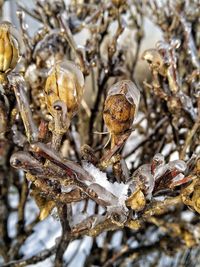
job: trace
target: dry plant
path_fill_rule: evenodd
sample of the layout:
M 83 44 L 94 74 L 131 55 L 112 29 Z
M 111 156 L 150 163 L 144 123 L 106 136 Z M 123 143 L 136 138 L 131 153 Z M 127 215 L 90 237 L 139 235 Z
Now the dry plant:
M 20 31 L 8 22 L 0 23 L 0 186 L 1 190 L 0 225 L 2 266 L 25 266 L 41 262 L 55 254 L 54 263 L 55 267 L 68 265 L 62 257 L 71 241 L 83 239 L 85 235 L 93 237 L 93 245 L 83 266 L 141 266 L 145 259 L 149 266 L 157 266 L 162 255 L 175 255 L 198 247 L 200 239 L 200 156 L 200 89 L 199 85 L 200 67 L 199 57 L 200 45 L 199 1 L 156 1 L 125 1 L 121 0 L 103 1 L 88 0 L 72 1 L 68 6 L 63 0 L 35 0 L 32 11 L 17 0 Z M 35 227 L 39 222 L 52 214 L 56 215 L 62 227 L 62 233 L 51 249 L 41 251 L 34 256 L 26 257 L 20 253 L 20 249 L 34 232 Z M 147 17 L 160 28 L 163 34 L 163 40 L 158 42 L 155 48 L 144 51 L 142 58 L 148 63 L 151 73 L 151 80 L 144 76 L 143 84 L 138 86 L 134 80 L 136 66 L 144 33 L 144 21 Z M 25 217 L 29 196 L 36 202 L 40 212 L 31 223 L 27 224 Z M 39 30 L 30 36 L 30 31 L 25 24 L 26 16 L 30 16 L 40 24 Z M 12 213 L 17 213 L 16 235 L 10 236 L 8 226 L 8 221 Z M 14 187 L 18 196 L 18 205 L 13 209 L 10 200 L 10 194 Z M 117 231 L 123 234 L 117 248 L 111 247 L 111 241 Z M 78 33 L 85 34 L 85 44 L 80 46 L 76 38 Z M 103 246 L 97 246 L 97 237 L 103 232 Z M 123 34 L 127 31 L 132 34 L 126 39 Z M 188 212 L 191 216 L 186 220 L 184 215 Z

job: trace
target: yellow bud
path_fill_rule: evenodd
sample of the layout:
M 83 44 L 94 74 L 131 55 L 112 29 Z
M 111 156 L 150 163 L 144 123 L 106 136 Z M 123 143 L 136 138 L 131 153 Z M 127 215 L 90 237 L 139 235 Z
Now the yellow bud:
M 8 22 L 2 22 L 0 25 L 0 72 L 2 73 L 6 73 L 15 68 L 16 65 L 19 59 L 19 43 L 17 37 L 17 32 L 15 28 Z
M 197 245 L 197 243 L 193 234 L 186 230 L 185 231 L 184 230 L 182 234 L 183 240 L 184 240 L 187 247 L 190 248 L 191 248 Z
M 66 104 L 67 112 L 70 119 L 76 114 L 82 99 L 84 88 L 84 78 L 82 73 L 76 65 L 73 62 L 67 61 L 65 62 L 60 62 L 55 65 L 50 71 L 49 75 L 46 81 L 45 89 L 46 101 L 48 110 L 50 114 L 54 117 L 55 113 L 54 105 L 57 101 L 61 101 Z
M 41 208 L 40 209 L 40 213 L 39 218 L 41 221 L 48 217 L 50 214 L 52 210 L 55 206 L 55 202 L 53 201 L 47 201 L 43 207 Z
M 127 227 L 131 228 L 132 230 L 136 230 L 140 229 L 142 225 L 141 224 L 139 220 L 131 220 L 127 223 Z
M 134 192 L 133 193 L 126 201 L 126 205 L 130 207 L 132 207 L 130 208 L 136 211 L 140 211 L 143 210 L 146 204 L 146 202 L 143 192 L 139 189 Z

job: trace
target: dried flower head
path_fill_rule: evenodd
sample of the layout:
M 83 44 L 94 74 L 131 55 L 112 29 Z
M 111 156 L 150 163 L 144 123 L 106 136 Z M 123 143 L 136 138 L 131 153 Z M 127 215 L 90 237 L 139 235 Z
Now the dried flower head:
M 11 70 L 14 69 L 19 59 L 19 46 L 21 41 L 20 40 L 19 35 L 17 31 L 12 25 L 11 23 L 7 22 L 2 22 L 0 25 L 0 72 L 5 73 L 6 73 Z
M 48 110 L 50 114 L 54 117 L 55 113 L 55 102 L 62 101 L 66 105 L 67 111 L 69 118 L 72 118 L 76 113 L 80 104 L 82 98 L 84 87 L 84 78 L 82 73 L 79 69 L 74 63 L 69 61 L 59 62 L 51 69 L 45 85 L 46 101 Z
M 106 125 L 111 133 L 115 135 L 121 134 L 130 129 L 138 109 L 139 102 L 140 98 L 140 93 L 135 84 L 128 80 L 123 80 L 113 85 L 108 92 L 108 94 L 105 102 L 104 107 L 103 117 Z
M 37 43 L 34 49 L 33 58 L 35 59 L 37 67 L 48 68 L 52 67 L 55 63 L 55 62 L 62 61 L 65 56 L 66 56 L 68 45 L 66 41 L 62 35 L 56 30 L 54 30 Z

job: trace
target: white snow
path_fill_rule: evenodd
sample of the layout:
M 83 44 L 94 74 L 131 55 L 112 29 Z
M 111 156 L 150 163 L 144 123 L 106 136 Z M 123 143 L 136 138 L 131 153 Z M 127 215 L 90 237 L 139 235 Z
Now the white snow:
M 120 247 L 122 240 L 123 236 L 123 232 L 121 231 L 116 231 L 113 235 L 111 241 L 112 248 L 116 248 Z
M 76 240 L 70 243 L 64 255 L 64 258 L 67 263 L 68 263 L 69 259 L 71 263 L 66 266 L 72 267 L 76 266 L 77 267 L 82 267 L 84 264 L 86 257 L 89 255 L 93 240 L 91 237 L 85 236 L 82 241 Z M 76 253 L 74 256 L 73 255 L 75 251 L 76 251 L 77 247 L 78 249 Z M 72 262 L 71 260 L 71 255 L 73 258 Z M 78 247 L 80 244 L 80 247 L 78 248 Z
M 118 198 L 119 204 L 121 206 L 125 206 L 125 201 L 127 198 L 127 193 L 129 185 L 122 183 L 120 183 L 116 182 L 112 183 L 108 181 L 107 174 L 104 172 L 103 172 L 96 167 L 92 164 L 87 162 L 83 162 L 83 167 L 87 172 L 93 176 L 95 181 L 94 182 L 103 187 L 108 191 L 110 192 Z M 88 186 L 90 185 L 89 183 Z

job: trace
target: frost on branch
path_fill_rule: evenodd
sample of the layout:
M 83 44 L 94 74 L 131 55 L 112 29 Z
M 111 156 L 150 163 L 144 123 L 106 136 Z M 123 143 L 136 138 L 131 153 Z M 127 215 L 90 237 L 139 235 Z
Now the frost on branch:
M 0 266 L 26 266 L 39 264 L 58 267 L 65 266 L 141 266 L 162 266 L 167 264 L 175 267 L 185 265 L 194 266 L 198 260 L 194 256 L 199 254 L 200 234 L 199 216 L 200 212 L 200 132 L 199 53 L 200 49 L 199 26 L 199 6 L 195 0 L 177 1 L 126 1 L 122 0 L 102 1 L 90 0 L 71 1 L 36 0 L 29 10 L 29 1 L 1 1 L 0 6 L 5 5 L 0 11 L 4 18 L 8 6 L 17 5 L 19 10 L 15 16 L 13 7 L 11 19 L 19 22 L 20 31 L 9 22 L 0 22 L 0 217 Z M 158 29 L 160 35 L 154 42 L 150 41 Z M 26 25 L 28 16 L 33 18 L 31 25 Z M 194 259 L 189 262 L 190 255 Z

